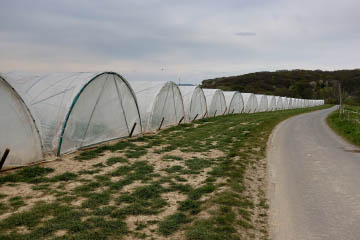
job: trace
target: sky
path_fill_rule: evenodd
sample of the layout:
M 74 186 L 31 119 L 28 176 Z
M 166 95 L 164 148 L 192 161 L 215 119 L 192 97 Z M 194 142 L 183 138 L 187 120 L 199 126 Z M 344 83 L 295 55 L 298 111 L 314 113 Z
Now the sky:
M 252 72 L 291 69 L 315 69 L 330 70 L 359 68 L 360 58 L 360 0 L 214 0 L 61 0 L 0 0 L 0 71 L 61 72 L 114 71 L 119 73 L 129 80 L 164 81 L 198 84 L 205 79 L 243 74 Z

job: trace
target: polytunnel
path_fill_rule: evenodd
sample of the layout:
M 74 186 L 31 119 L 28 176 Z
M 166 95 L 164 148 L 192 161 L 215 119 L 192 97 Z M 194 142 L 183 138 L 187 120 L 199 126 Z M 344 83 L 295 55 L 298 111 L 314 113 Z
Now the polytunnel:
M 303 104 L 303 99 L 297 99 L 297 102 L 298 108 L 303 108 L 304 107 Z
M 308 99 L 304 99 L 303 102 L 304 100 L 304 106 L 305 108 L 309 107 L 309 103 Z
M 179 86 L 183 99 L 183 102 L 185 111 L 186 121 L 190 122 L 195 120 L 197 119 L 201 119 L 205 117 L 207 113 L 207 108 L 206 99 L 203 90 L 198 86 Z
M 304 108 L 304 100 L 303 99 L 299 99 L 299 103 L 297 104 L 299 104 L 299 108 Z
M 293 108 L 294 109 L 298 108 L 298 99 L 297 98 L 293 98 L 292 104 Z
M 5 77 L 24 99 L 35 119 L 40 132 L 42 143 L 44 147 L 44 152 L 55 152 L 59 155 L 83 147 L 139 133 L 141 132 L 141 125 L 139 111 L 134 93 L 126 80 L 115 72 L 100 72 L 92 73 L 88 72 L 72 73 L 60 73 L 40 74 L 18 73 L 4 73 Z
M 284 97 L 282 97 L 283 109 L 283 110 L 287 110 L 289 107 L 288 102 L 288 98 Z
M 244 111 L 242 112 L 248 113 L 252 113 L 256 112 L 256 110 L 258 106 L 257 99 L 255 95 L 256 94 L 250 93 L 241 93 L 244 101 Z
M 295 109 L 297 108 L 297 105 L 298 103 L 296 98 L 293 98 L 292 101 L 292 108 Z
M 237 91 L 223 91 L 225 97 L 227 109 L 227 113 L 230 114 L 240 113 L 242 112 L 244 107 L 244 102 L 241 93 Z
M 283 110 L 284 108 L 283 109 L 283 104 L 282 97 L 277 96 L 275 97 L 276 99 L 276 110 Z
M 267 100 L 268 104 L 268 111 L 272 111 L 276 110 L 276 100 L 275 96 L 269 96 L 268 94 L 267 98 L 268 102 Z
M 144 132 L 152 132 L 168 126 L 179 124 L 184 121 L 185 115 L 182 96 L 178 86 L 171 81 L 167 82 L 137 81 L 130 81 L 131 85 L 136 95 L 138 103 L 142 124 Z
M 268 103 L 267 96 L 265 95 L 259 94 L 255 94 L 257 100 L 258 106 L 256 110 L 256 112 L 263 112 L 268 111 Z
M 292 107 L 293 103 L 293 98 L 288 98 L 288 109 L 293 109 L 293 105 Z
M 30 163 L 37 162 L 43 160 L 43 154 L 41 141 L 38 129 L 31 113 L 20 96 L 16 91 L 5 79 L 0 76 L 0 126 L 1 130 L 0 139 L 0 157 L 5 156 L 6 149 L 10 149 L 4 163 L 3 168 L 13 167 L 26 165 Z
M 224 115 L 226 112 L 226 103 L 224 95 L 222 90 L 218 89 L 203 89 L 203 91 L 205 95 L 207 104 L 208 116 L 209 117 L 213 117 L 221 115 Z
M 299 99 L 299 106 L 300 108 L 304 108 L 305 107 L 304 104 L 304 99 Z

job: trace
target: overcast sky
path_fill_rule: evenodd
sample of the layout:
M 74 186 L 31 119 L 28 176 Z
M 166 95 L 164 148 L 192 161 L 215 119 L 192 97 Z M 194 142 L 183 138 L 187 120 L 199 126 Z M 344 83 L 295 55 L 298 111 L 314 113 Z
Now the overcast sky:
M 161 0 L 35 0 L 0 0 L 0 71 L 31 71 L 35 72 L 84 71 L 116 71 L 130 80 L 170 80 L 185 83 L 199 83 L 204 79 L 241 74 L 258 71 L 271 71 L 281 69 L 321 69 L 326 70 L 359 68 L 360 58 L 360 0 L 250 0 Z

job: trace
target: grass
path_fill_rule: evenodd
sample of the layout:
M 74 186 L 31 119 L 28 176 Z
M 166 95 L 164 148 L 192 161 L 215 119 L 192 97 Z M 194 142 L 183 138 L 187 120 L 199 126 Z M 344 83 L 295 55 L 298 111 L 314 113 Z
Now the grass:
M 21 182 L 30 183 L 39 182 L 43 180 L 43 178 L 42 177 L 54 171 L 54 169 L 50 168 L 46 168 L 38 166 L 33 166 L 35 167 L 27 167 L 20 170 L 15 173 L 9 174 L 2 176 L 0 176 L 0 185 L 6 183 L 12 183 Z
M 174 214 L 169 216 L 159 223 L 159 231 L 162 235 L 167 236 L 171 235 L 173 233 L 178 230 L 181 226 L 182 225 L 189 222 L 189 221 L 186 215 L 182 213 L 176 213 Z
M 122 157 L 114 157 L 107 159 L 107 161 L 106 162 L 107 166 L 111 166 L 117 163 L 128 163 L 128 160 Z
M 345 108 L 345 112 L 346 113 L 341 116 L 339 114 L 339 110 L 335 111 L 328 116 L 327 121 L 328 125 L 337 133 L 345 139 L 351 143 L 360 147 L 360 106 L 352 106 L 346 105 Z M 358 112 L 359 114 L 355 114 L 352 112 Z M 348 113 L 347 111 L 352 111 Z
M 43 166 L 29 167 L 0 175 L 0 187 L 12 188 L 14 193 L 6 192 L 0 194 L 0 215 L 9 214 L 0 221 L 0 239 L 110 239 L 127 237 L 137 239 L 156 239 L 161 237 L 172 238 L 178 233 L 188 239 L 250 239 L 257 235 L 264 239 L 268 238 L 266 222 L 268 205 L 262 188 L 252 193 L 248 182 L 262 181 L 260 177 L 246 178 L 247 171 L 256 172 L 262 166 L 268 137 L 275 125 L 288 117 L 320 108 L 309 109 L 302 109 L 264 113 L 231 115 L 199 120 L 195 128 L 194 124 L 184 124 L 163 130 L 157 134 L 122 140 L 113 144 L 104 145 L 79 152 L 74 158 L 75 169 L 62 172 Z M 19 187 L 28 187 L 29 191 L 21 195 L 14 195 Z M 46 201 L 36 201 L 40 197 L 49 197 Z M 105 160 L 99 163 L 98 156 L 103 156 Z M 59 232 L 65 234 L 59 237 Z
M 15 196 L 17 197 L 13 197 L 9 199 L 9 203 L 11 207 L 15 210 L 19 209 L 18 208 L 26 205 L 22 198 L 19 196 Z

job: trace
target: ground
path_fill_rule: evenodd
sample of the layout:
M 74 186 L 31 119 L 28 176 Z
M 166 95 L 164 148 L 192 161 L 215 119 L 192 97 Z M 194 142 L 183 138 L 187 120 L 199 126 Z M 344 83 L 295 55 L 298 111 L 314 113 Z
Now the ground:
M 327 117 L 327 121 L 328 125 L 338 134 L 346 140 L 351 143 L 355 145 L 360 146 L 360 106 L 345 105 L 343 108 L 342 114 L 339 114 L 339 110 L 335 111 Z
M 317 109 L 312 108 L 264 113 L 230 115 L 206 119 L 162 130 L 156 134 L 149 134 L 129 139 L 125 139 L 64 156 L 59 160 L 14 171 L 5 172 L 0 175 L 0 239 L 208 239 L 268 239 L 268 205 L 265 192 L 267 187 L 265 151 L 267 140 L 274 126 L 281 121 L 296 114 Z

